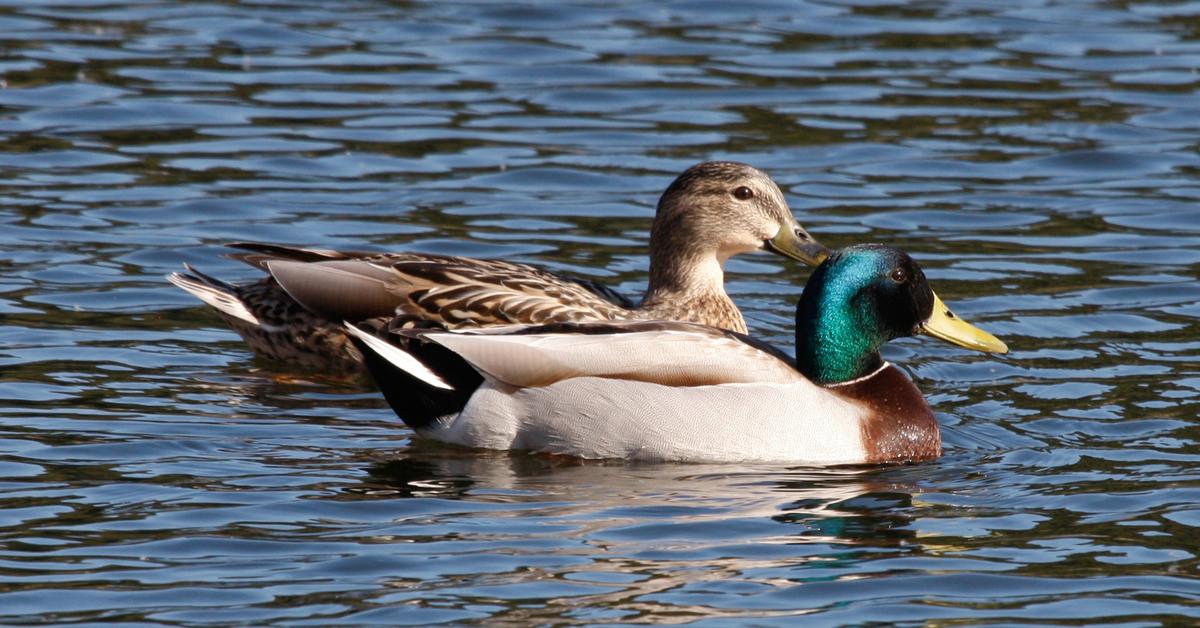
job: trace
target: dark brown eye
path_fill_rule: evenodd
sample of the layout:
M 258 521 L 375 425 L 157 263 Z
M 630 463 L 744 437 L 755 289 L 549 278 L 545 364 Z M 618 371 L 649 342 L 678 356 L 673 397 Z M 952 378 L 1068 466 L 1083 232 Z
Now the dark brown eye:
M 890 273 L 890 278 L 897 283 L 903 284 L 908 281 L 909 277 L 905 270 L 901 268 L 896 268 Z
M 736 199 L 744 201 L 753 198 L 754 192 L 752 189 L 746 186 L 740 186 L 733 190 L 733 195 Z

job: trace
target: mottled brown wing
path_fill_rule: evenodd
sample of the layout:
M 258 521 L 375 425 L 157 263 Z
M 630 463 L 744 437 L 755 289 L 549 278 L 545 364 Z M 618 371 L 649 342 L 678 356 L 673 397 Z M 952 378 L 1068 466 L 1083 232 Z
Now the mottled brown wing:
M 547 322 L 623 318 L 635 303 L 605 285 L 590 280 L 552 273 L 533 266 L 499 261 L 416 253 L 372 253 L 299 248 L 266 243 L 236 242 L 228 246 L 248 251 L 227 256 L 272 273 L 289 294 L 310 309 L 337 320 L 355 320 L 392 313 L 402 318 L 412 318 L 414 323 L 436 322 L 448 325 L 483 325 L 508 322 Z M 380 267 L 390 266 L 396 277 L 381 276 Z M 365 262 L 373 267 L 356 266 L 355 262 Z
M 423 320 L 433 320 L 451 328 L 507 324 L 536 324 L 590 320 L 615 320 L 629 317 L 630 311 L 599 296 L 584 285 L 532 266 L 499 261 L 433 256 L 423 259 L 390 260 L 388 267 L 402 283 L 408 286 L 408 302 L 397 309 L 397 314 Z

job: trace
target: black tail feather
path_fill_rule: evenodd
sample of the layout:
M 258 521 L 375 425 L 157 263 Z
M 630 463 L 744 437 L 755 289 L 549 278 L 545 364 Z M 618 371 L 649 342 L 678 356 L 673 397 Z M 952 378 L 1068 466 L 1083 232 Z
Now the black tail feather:
M 350 337 L 363 355 L 366 367 L 393 411 L 410 427 L 417 430 L 427 427 L 440 418 L 460 412 L 483 381 L 482 376 L 463 359 L 445 347 L 422 338 L 420 334 L 406 335 L 391 334 L 386 336 L 387 340 L 411 355 L 452 386 L 449 390 L 433 386 L 396 366 L 370 348 L 367 344 L 352 335 Z M 365 331 L 370 331 L 368 327 L 360 326 Z

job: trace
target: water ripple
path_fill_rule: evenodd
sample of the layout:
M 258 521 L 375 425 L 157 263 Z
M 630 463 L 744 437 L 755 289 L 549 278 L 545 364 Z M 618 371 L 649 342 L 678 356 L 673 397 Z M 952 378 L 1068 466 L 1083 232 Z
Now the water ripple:
M 1197 139 L 1195 4 L 885 3 L 403 3 L 88 3 L 0 3 L 1 240 L 5 246 L 0 306 L 0 620 L 9 623 L 243 624 L 624 623 L 758 624 L 1195 622 L 1200 385 Z M 647 225 L 660 190 L 686 166 L 706 158 L 741 159 L 766 169 L 781 183 L 801 222 L 831 246 L 881 240 L 910 250 L 955 310 L 1009 340 L 1010 357 L 980 356 L 922 339 L 896 342 L 884 354 L 914 376 L 943 423 L 946 455 L 935 463 L 899 467 L 830 469 L 589 464 L 518 455 L 453 451 L 413 440 L 376 395 L 357 383 L 259 360 L 211 314 L 161 279 L 187 261 L 223 278 L 252 279 L 257 271 L 220 257 L 222 241 L 247 239 L 348 248 L 506 257 L 599 278 L 634 295 L 645 285 Z M 729 263 L 729 287 L 759 337 L 789 346 L 795 297 L 808 272 L 760 255 Z

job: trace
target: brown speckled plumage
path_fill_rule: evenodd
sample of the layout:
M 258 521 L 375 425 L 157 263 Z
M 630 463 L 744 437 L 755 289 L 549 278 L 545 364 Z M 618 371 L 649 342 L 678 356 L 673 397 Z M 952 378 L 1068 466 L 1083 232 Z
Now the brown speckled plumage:
M 656 295 L 652 300 L 648 298 L 638 309 L 627 312 L 624 318 L 631 319 L 672 320 L 694 322 L 746 334 L 748 330 L 743 315 L 731 299 L 722 291 L 718 294 L 702 292 L 673 295 Z
M 198 273 L 172 275 L 171 281 L 211 304 L 258 354 L 313 367 L 353 371 L 361 369 L 361 355 L 341 331 L 342 321 L 376 318 L 394 327 L 432 326 L 452 329 L 503 324 L 538 324 L 592 320 L 658 319 L 691 321 L 744 333 L 747 327 L 740 311 L 724 291 L 722 265 L 729 256 L 759 248 L 782 229 L 793 229 L 807 237 L 795 224 L 781 192 L 767 175 L 747 165 L 731 162 L 708 162 L 692 167 L 674 181 L 660 199 L 652 231 L 650 281 L 645 298 L 639 306 L 604 287 L 523 264 L 426 254 L 342 252 L 253 243 L 230 244 L 244 251 L 229 256 L 271 273 L 270 278 L 237 287 Z M 752 189 L 751 199 L 734 198 L 739 187 Z
M 192 270 L 190 273 L 175 273 L 170 278 L 173 283 L 208 302 L 205 294 L 226 294 L 237 300 L 257 319 L 255 323 L 229 313 L 218 304 L 212 304 L 220 317 L 259 355 L 287 362 L 303 368 L 313 368 L 343 372 L 357 372 L 361 370 L 362 355 L 340 328 L 327 318 L 309 311 L 293 299 L 271 278 L 238 286 L 227 284 Z

